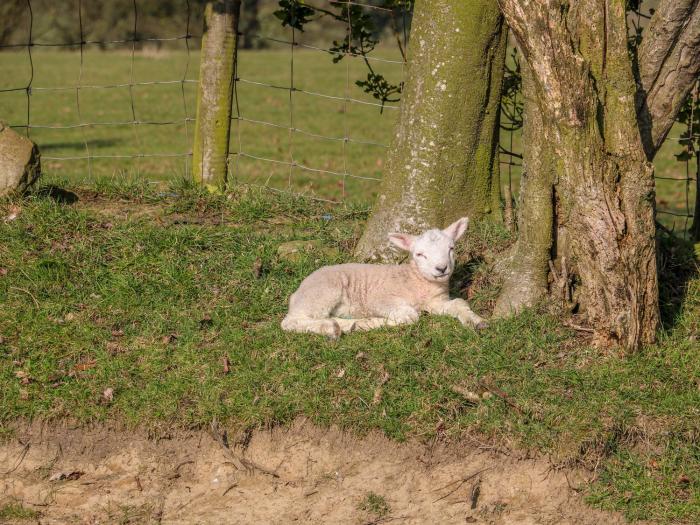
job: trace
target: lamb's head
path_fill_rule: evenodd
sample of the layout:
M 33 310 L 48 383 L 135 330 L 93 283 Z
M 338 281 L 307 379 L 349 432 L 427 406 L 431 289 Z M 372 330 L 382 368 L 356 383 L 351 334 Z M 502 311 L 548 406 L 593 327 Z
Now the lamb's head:
M 411 253 L 412 259 L 422 276 L 428 280 L 438 282 L 448 281 L 454 269 L 454 242 L 463 235 L 467 228 L 469 220 L 464 216 L 443 230 L 431 229 L 418 236 L 398 233 L 389 234 L 389 241 L 396 246 Z

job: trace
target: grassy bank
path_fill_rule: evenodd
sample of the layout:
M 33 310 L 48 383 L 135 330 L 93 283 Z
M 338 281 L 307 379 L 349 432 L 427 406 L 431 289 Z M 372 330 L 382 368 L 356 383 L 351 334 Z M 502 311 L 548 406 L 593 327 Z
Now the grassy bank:
M 590 347 L 585 336 L 563 326 L 554 314 L 535 309 L 510 320 L 495 321 L 490 329 L 478 334 L 445 317 L 424 317 L 414 326 L 352 334 L 334 343 L 315 336 L 283 333 L 279 328 L 288 296 L 305 276 L 320 265 L 348 260 L 367 216 L 364 207 L 327 206 L 307 200 L 244 188 L 226 197 L 208 196 L 181 184 L 162 190 L 146 184 L 76 189 L 77 203 L 64 203 L 74 197 L 45 187 L 32 197 L 0 204 L 0 420 L 5 426 L 19 418 L 71 418 L 83 422 L 110 420 L 158 429 L 174 426 L 199 427 L 215 418 L 235 427 L 281 424 L 303 414 L 321 424 L 337 424 L 360 433 L 376 428 L 397 439 L 453 439 L 471 437 L 494 445 L 527 449 L 549 455 L 556 464 L 582 464 L 596 471 L 595 483 L 583 489 L 592 504 L 623 511 L 630 517 L 691 523 L 700 511 L 700 351 L 700 280 L 690 247 L 664 240 L 664 314 L 668 325 L 658 344 L 630 357 Z M 509 234 L 489 224 L 475 224 L 462 246 L 454 290 L 470 297 L 476 310 L 488 316 L 497 288 L 488 267 L 510 243 Z M 278 254 L 279 245 L 292 240 L 317 240 L 318 246 L 290 259 Z

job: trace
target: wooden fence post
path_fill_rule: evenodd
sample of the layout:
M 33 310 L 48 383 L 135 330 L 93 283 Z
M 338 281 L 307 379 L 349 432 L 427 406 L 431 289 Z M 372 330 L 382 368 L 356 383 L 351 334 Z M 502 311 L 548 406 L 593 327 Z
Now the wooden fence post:
M 193 176 L 195 181 L 210 187 L 223 187 L 226 182 L 232 107 L 232 99 L 238 38 L 237 34 L 241 0 L 218 0 L 206 2 L 204 28 L 200 54 L 200 69 L 193 151 Z

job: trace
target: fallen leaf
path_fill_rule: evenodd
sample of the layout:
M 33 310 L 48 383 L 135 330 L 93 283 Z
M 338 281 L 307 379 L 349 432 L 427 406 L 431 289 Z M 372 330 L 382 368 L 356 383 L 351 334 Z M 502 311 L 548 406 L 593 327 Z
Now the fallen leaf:
M 6 223 L 9 222 L 13 221 L 17 219 L 21 212 L 21 208 L 18 206 L 11 206 L 9 209 L 9 213 L 5 216 L 4 220 Z
M 356 360 L 363 360 L 367 358 L 367 356 L 365 352 L 361 351 L 357 353 L 355 357 Z
M 30 375 L 25 371 L 21 370 L 19 370 L 15 372 L 15 377 L 19 379 L 21 384 L 26 385 L 30 383 L 31 379 Z
M 338 378 L 342 378 L 344 377 L 346 372 L 345 369 L 341 369 L 337 371 L 335 375 Z
M 384 369 L 383 364 L 380 368 L 380 386 L 383 385 L 388 382 L 390 378 L 390 374 Z
M 108 341 L 106 344 L 106 349 L 109 354 L 113 356 L 124 352 L 124 349 L 118 342 L 114 341 Z
M 102 395 L 102 399 L 106 402 L 112 403 L 114 396 L 114 390 L 111 388 L 107 388 L 103 391 Z
M 6 268 L 2 267 L 0 267 L 0 277 L 3 277 L 7 275 L 8 271 Z
M 121 329 L 116 329 L 111 331 L 111 336 L 114 337 L 123 337 L 124 335 L 124 331 Z
M 260 278 L 262 274 L 262 270 L 263 266 L 262 261 L 260 257 L 259 257 L 254 261 L 253 268 L 253 274 L 255 278 Z
M 29 398 L 29 392 L 26 390 L 28 389 L 20 388 L 19 391 L 19 399 L 23 401 L 27 401 Z
M 70 312 L 69 312 L 63 318 L 65 322 L 70 322 L 74 320 L 76 316 L 74 313 Z
M 387 383 L 390 378 L 390 374 L 386 371 L 382 365 L 380 368 L 380 377 L 379 384 L 376 388 L 374 394 L 372 404 L 377 405 L 381 401 L 383 390 L 383 385 Z
M 375 405 L 379 404 L 381 400 L 382 396 L 383 390 L 382 386 L 377 386 L 374 392 L 372 404 Z
M 230 372 L 230 362 L 228 357 L 226 356 L 224 356 L 222 360 L 223 368 L 224 373 L 227 374 Z
M 167 345 L 173 342 L 178 337 L 174 334 L 170 334 L 163 336 L 161 340 L 163 344 Z
M 477 404 L 483 399 L 479 395 L 474 392 L 470 391 L 464 387 L 458 385 L 454 385 L 450 387 L 453 392 L 462 396 L 469 402 L 473 404 Z
M 690 484 L 690 479 L 686 474 L 682 474 L 678 477 L 677 482 L 679 485 L 686 486 Z
M 96 365 L 96 361 L 94 360 L 88 360 L 74 365 L 73 370 L 75 372 L 81 372 L 89 370 L 95 367 Z
M 54 474 L 49 477 L 48 481 L 52 482 L 66 480 L 76 480 L 83 476 L 85 472 L 79 471 L 65 471 L 59 472 Z

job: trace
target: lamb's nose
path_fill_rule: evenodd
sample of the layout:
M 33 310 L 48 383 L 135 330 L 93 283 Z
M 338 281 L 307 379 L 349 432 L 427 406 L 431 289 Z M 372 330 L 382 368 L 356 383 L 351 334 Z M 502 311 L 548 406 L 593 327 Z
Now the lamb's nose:
M 437 266 L 436 265 L 436 270 L 440 273 L 445 273 L 447 267 L 446 265 L 441 267 Z

